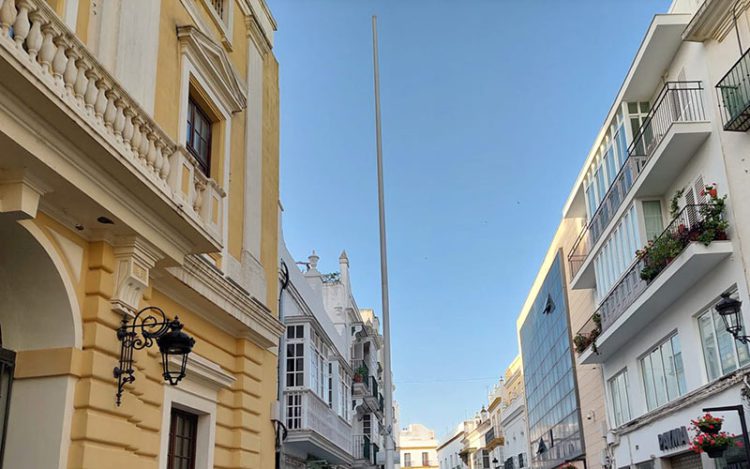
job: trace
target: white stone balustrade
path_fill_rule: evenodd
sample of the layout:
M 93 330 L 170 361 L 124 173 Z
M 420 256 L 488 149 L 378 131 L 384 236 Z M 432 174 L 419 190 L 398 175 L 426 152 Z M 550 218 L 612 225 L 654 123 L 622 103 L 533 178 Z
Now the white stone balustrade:
M 215 181 L 205 176 L 192 156 L 166 134 L 98 61 L 86 47 L 43 0 L 0 0 L 0 46 L 16 60 L 18 64 L 35 75 L 69 110 L 80 118 L 109 143 L 111 153 L 152 188 L 174 203 L 174 208 L 198 224 L 216 244 L 222 245 L 222 210 L 224 193 Z

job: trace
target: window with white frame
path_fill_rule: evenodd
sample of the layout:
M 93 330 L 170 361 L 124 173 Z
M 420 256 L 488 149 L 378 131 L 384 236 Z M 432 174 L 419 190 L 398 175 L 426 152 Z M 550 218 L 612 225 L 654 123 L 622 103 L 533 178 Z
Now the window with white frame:
M 404 454 L 404 466 L 406 467 L 410 467 L 412 466 L 411 461 L 411 454 L 407 452 L 405 453 Z
M 724 322 L 713 306 L 698 317 L 701 341 L 708 379 L 712 381 L 745 365 L 750 363 L 750 355 L 747 344 L 743 344 L 737 341 L 725 328 Z M 730 293 L 733 298 L 738 299 L 737 290 Z
M 602 298 L 608 293 L 610 289 L 632 263 L 635 258 L 635 252 L 640 246 L 640 239 L 635 205 L 632 205 L 625 213 L 620 221 L 600 250 L 594 260 L 597 289 L 597 297 Z
M 591 169 L 590 175 L 585 184 L 588 215 L 590 220 L 614 182 L 628 156 L 627 151 L 627 134 L 622 111 L 619 111 L 611 122 L 607 132 L 604 137 Z
M 286 399 L 287 399 L 286 406 L 286 424 L 288 430 L 301 429 L 302 411 L 302 394 L 298 392 L 287 394 Z
M 628 378 L 627 369 L 624 369 L 608 381 L 608 385 L 612 406 L 612 415 L 615 426 L 619 426 L 630 420 L 631 416 L 630 414 L 628 394 Z
M 364 414 L 362 417 L 362 423 L 363 433 L 365 436 L 372 437 L 372 424 L 371 415 L 369 414 Z
M 661 207 L 661 203 L 658 199 L 653 201 L 646 201 L 642 202 L 646 237 L 647 240 L 651 241 L 661 235 L 664 229 L 664 222 Z
M 334 391 L 333 376 L 333 363 L 329 362 L 327 366 L 328 370 L 327 381 L 327 401 L 329 408 L 333 409 L 333 395 Z
M 350 379 L 343 366 L 339 364 L 339 391 L 338 414 L 347 421 L 349 418 L 349 413 L 350 391 L 349 383 Z
M 674 334 L 663 342 L 655 347 L 640 360 L 648 410 L 652 410 L 676 398 L 685 393 L 686 388 L 684 368 L 678 334 Z
M 287 328 L 286 366 L 286 387 L 300 387 L 304 386 L 304 325 L 294 325 Z
M 640 138 L 641 132 L 641 128 L 646 122 L 650 109 L 650 102 L 627 102 L 629 120 L 633 137 L 638 139 L 637 147 L 635 150 L 637 155 L 645 155 L 650 146 L 653 141 L 653 133 L 650 125 L 643 128 L 642 135 Z

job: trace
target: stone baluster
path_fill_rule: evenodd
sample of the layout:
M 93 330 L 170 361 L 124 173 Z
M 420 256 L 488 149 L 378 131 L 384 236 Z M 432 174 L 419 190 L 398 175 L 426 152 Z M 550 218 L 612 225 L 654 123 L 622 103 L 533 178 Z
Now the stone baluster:
M 78 51 L 73 47 L 71 42 L 66 50 L 67 62 L 63 77 L 66 89 L 71 95 L 75 94 L 74 88 L 77 83 L 78 69 L 77 63 L 79 56 Z
M 17 15 L 16 0 L 5 0 L 0 7 L 0 34 L 4 37 L 9 37 L 10 28 L 14 25 Z
M 148 128 L 145 122 L 141 120 L 140 124 L 140 128 L 141 142 L 138 150 L 140 159 L 141 159 L 144 166 L 147 166 L 147 162 L 150 144 L 148 137 Z
M 148 164 L 149 169 L 154 170 L 157 156 L 156 146 L 155 143 L 156 137 L 150 128 L 148 131 L 149 132 L 147 137 L 148 139 L 147 166 Z
M 162 150 L 163 152 L 164 143 L 161 138 L 157 137 L 154 142 L 155 146 L 156 153 L 156 157 L 154 163 L 154 171 L 157 176 L 159 176 L 162 164 L 164 160 Z
M 54 44 L 57 48 L 52 63 L 52 70 L 55 80 L 64 85 L 63 79 L 63 75 L 66 69 L 68 59 L 65 53 L 68 43 L 67 39 L 57 31 L 54 31 L 57 33 L 53 40 Z
M 93 67 L 87 70 L 85 74 L 88 81 L 86 91 L 84 96 L 84 100 L 87 112 L 91 115 L 95 115 L 95 107 L 99 93 L 97 85 L 99 78 L 99 76 Z
M 96 83 L 97 89 L 97 96 L 96 101 L 94 105 L 95 116 L 99 119 L 103 119 L 103 117 L 107 107 L 106 84 L 103 78 L 99 78 Z
M 74 93 L 76 97 L 80 102 L 85 103 L 85 95 L 88 87 L 89 81 L 87 77 L 88 73 L 88 67 L 86 61 L 83 57 L 79 56 L 75 59 L 75 64 L 77 68 L 76 80 L 74 86 Z
M 173 158 L 173 154 L 177 151 L 174 149 L 166 147 L 163 152 L 163 163 L 160 172 L 160 177 L 166 181 L 168 177 L 171 166 L 171 162 Z
M 113 130 L 114 123 L 117 113 L 115 102 L 118 98 L 117 93 L 111 89 L 106 89 L 105 95 L 107 100 L 106 107 L 104 114 L 104 119 L 105 125 L 108 129 Z
M 195 212 L 199 214 L 201 210 L 203 202 L 203 194 L 206 188 L 206 182 L 196 177 L 195 181 L 195 197 L 193 203 L 193 208 Z
M 43 39 L 40 51 L 39 52 L 39 61 L 42 67 L 43 72 L 47 73 L 51 73 L 51 64 L 57 49 L 53 41 L 55 33 L 55 28 L 49 23 L 45 23 L 41 28 Z
M 18 12 L 16 19 L 13 25 L 14 39 L 18 49 L 22 49 L 24 42 L 30 31 L 30 27 L 29 14 L 31 5 L 29 0 L 17 0 Z
M 122 97 L 118 97 L 115 102 L 116 109 L 116 113 L 113 127 L 115 135 L 118 140 L 122 140 L 123 136 L 123 130 L 125 126 L 125 120 L 124 109 L 126 105 L 125 101 Z
M 132 143 L 133 137 L 134 139 L 135 127 L 133 121 L 135 114 L 132 108 L 128 106 L 124 102 L 123 116 L 124 114 L 124 125 L 122 133 L 123 142 L 130 151 L 134 148 Z
M 133 126 L 133 134 L 130 142 L 132 150 L 135 154 L 136 158 L 141 159 L 140 151 L 140 147 L 142 139 L 141 128 L 142 122 L 139 116 L 135 115 L 132 120 Z
M 38 10 L 34 10 L 29 14 L 32 25 L 26 40 L 26 45 L 31 62 L 36 62 L 38 53 L 42 45 L 43 41 L 42 26 L 44 23 L 43 17 Z

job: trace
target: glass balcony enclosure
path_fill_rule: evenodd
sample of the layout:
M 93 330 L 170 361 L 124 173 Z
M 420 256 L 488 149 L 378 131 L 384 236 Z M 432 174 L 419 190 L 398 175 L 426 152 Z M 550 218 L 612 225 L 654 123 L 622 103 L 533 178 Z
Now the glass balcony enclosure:
M 589 256 L 593 247 L 599 240 L 628 195 L 635 182 L 671 128 L 676 123 L 702 122 L 706 120 L 702 96 L 703 91 L 701 82 L 693 81 L 668 82 L 655 100 L 647 115 L 639 122 L 638 114 L 643 112 L 643 103 L 628 103 L 628 111 L 632 128 L 639 123 L 624 158 L 615 158 L 606 153 L 602 159 L 603 164 L 593 172 L 585 189 L 587 202 L 588 222 L 581 232 L 568 255 L 571 276 L 575 277 Z

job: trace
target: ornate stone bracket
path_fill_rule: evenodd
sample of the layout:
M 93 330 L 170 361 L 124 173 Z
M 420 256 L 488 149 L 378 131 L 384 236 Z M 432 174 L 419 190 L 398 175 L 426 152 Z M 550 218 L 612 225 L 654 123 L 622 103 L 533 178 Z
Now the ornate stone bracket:
M 118 240 L 114 248 L 115 266 L 115 291 L 111 301 L 113 310 L 123 314 L 133 315 L 138 308 L 144 292 L 149 287 L 149 273 L 158 260 L 162 257 L 158 251 L 143 239 L 138 237 L 129 237 Z
M 27 172 L 23 170 L 4 171 L 0 169 L 0 213 L 5 213 L 10 214 L 16 219 L 31 219 L 36 218 L 37 211 L 40 199 L 43 195 L 50 191 L 42 183 L 34 178 Z

